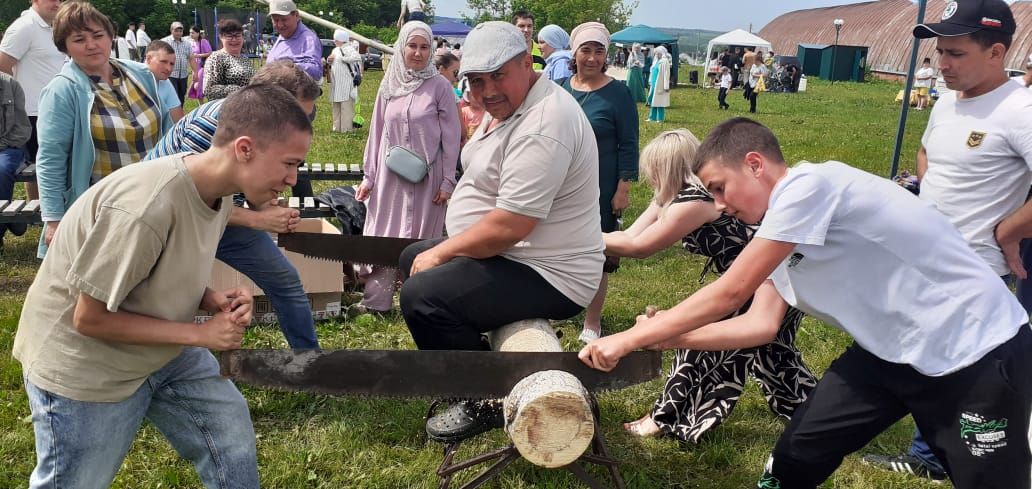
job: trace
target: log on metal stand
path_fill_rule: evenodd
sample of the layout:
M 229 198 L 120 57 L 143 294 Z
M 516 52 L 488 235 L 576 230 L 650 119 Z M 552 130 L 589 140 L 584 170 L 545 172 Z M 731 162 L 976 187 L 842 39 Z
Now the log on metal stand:
M 549 468 L 565 468 L 590 487 L 599 488 L 604 487 L 578 464 L 578 460 L 606 466 L 616 488 L 623 488 L 624 484 L 616 467 L 618 462 L 610 457 L 598 426 L 598 410 L 596 401 L 575 376 L 565 372 L 552 370 L 538 372 L 525 378 L 515 386 L 504 402 L 505 429 L 512 442 L 510 446 L 480 455 L 459 463 L 452 463 L 461 441 L 446 446 L 444 460 L 438 470 L 442 489 L 448 488 L 455 472 L 498 459 L 495 463 L 465 485 L 462 489 L 472 489 L 484 484 L 520 456 L 538 466 Z M 559 341 L 547 320 L 537 319 L 512 323 L 490 333 L 491 348 L 497 351 L 562 351 Z M 592 453 L 585 453 L 590 446 Z

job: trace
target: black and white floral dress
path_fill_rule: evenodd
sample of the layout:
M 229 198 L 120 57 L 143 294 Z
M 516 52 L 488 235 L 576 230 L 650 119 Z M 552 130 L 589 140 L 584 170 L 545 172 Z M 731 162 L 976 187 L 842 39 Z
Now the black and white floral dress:
M 804 362 L 794 343 L 796 332 L 804 313 L 790 306 L 774 341 L 766 345 L 748 349 L 716 351 L 677 350 L 671 372 L 663 391 L 652 412 L 652 418 L 663 432 L 684 441 L 697 442 L 704 433 L 720 425 L 733 410 L 750 374 L 758 381 L 770 408 L 778 417 L 790 418 L 796 408 L 804 402 L 816 384 L 816 378 Z M 751 238 L 756 229 L 732 217 L 722 214 L 718 219 L 702 226 L 682 239 L 686 251 L 711 258 L 705 269 L 724 273 Z M 713 202 L 712 196 L 699 185 L 689 184 L 679 192 L 671 205 L 695 201 Z M 750 301 L 733 315 L 741 313 L 749 307 Z

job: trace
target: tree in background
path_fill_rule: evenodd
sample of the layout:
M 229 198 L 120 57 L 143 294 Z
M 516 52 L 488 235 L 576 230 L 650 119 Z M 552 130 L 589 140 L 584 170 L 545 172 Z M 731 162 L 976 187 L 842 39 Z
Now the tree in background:
M 639 4 L 637 0 L 467 0 L 468 7 L 475 13 L 471 16 L 466 16 L 464 20 L 471 25 L 490 20 L 510 20 L 512 13 L 521 9 L 533 13 L 535 17 L 535 26 L 542 27 L 548 24 L 556 24 L 569 31 L 575 26 L 587 21 L 597 21 L 606 25 L 610 32 L 619 31 L 628 25 L 632 14 Z

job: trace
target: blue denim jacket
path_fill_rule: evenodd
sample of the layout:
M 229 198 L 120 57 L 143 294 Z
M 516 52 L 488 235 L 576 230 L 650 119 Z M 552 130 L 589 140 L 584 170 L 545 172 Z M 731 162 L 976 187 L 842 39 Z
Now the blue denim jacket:
M 63 67 L 60 73 L 44 87 L 41 94 L 37 127 L 39 149 L 36 160 L 37 183 L 39 187 L 41 215 L 44 222 L 61 220 L 70 205 L 89 188 L 95 159 L 95 149 L 90 128 L 90 116 L 94 100 L 92 85 L 87 75 L 73 62 L 69 61 Z M 143 88 L 162 114 L 161 129 L 162 134 L 171 127 L 170 108 L 164 106 L 158 94 L 157 81 L 146 65 L 128 60 L 112 60 Z M 42 232 L 37 254 L 41 259 L 46 253 L 47 247 Z

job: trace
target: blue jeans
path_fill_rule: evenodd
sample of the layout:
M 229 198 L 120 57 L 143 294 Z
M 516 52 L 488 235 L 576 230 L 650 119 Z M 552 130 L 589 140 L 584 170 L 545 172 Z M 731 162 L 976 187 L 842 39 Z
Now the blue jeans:
M 0 200 L 12 200 L 16 172 L 25 161 L 25 157 L 26 153 L 20 148 L 7 148 L 0 151 Z M 7 224 L 0 224 L 0 240 L 7 229 Z
M 89 489 L 109 487 L 135 437 L 144 418 L 151 420 L 181 456 L 193 463 L 205 487 L 209 489 L 259 488 L 256 452 L 256 440 L 246 401 L 230 381 L 220 376 L 218 364 L 209 350 L 189 346 L 177 357 L 149 376 L 137 391 L 121 402 L 86 402 L 69 399 L 38 388 L 26 378 L 25 383 L 34 426 L 37 464 L 29 480 L 29 488 L 60 487 Z
M 941 463 L 935 456 L 927 442 L 923 438 L 919 429 L 915 428 L 915 433 L 908 454 L 915 457 L 931 469 L 942 473 L 946 471 Z M 1010 286 L 1013 282 L 1013 276 L 1009 274 L 1000 277 L 1002 280 Z M 1025 306 L 1024 301 L 1021 305 Z
M 216 258 L 245 275 L 261 288 L 268 298 L 276 313 L 280 329 L 291 347 L 297 349 L 319 348 L 310 303 L 305 293 L 298 273 L 272 240 L 268 233 L 250 228 L 235 226 L 227 226 L 218 246 Z

